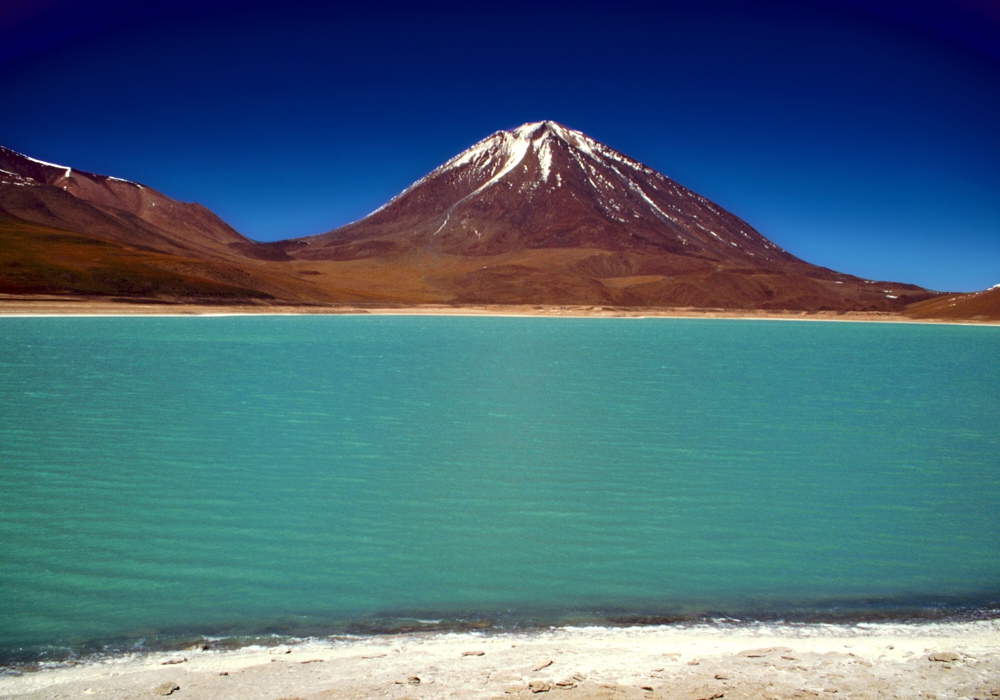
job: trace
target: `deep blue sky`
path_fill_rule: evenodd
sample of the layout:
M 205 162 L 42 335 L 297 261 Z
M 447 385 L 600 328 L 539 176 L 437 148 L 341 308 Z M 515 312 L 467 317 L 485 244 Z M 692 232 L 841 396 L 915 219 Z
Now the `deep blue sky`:
M 806 260 L 864 277 L 912 282 L 935 289 L 965 291 L 1000 284 L 1000 4 L 994 0 L 846 0 L 662 2 L 653 7 L 628 3 L 425 5 L 419 10 L 382 3 L 321 9 L 292 0 L 278 3 L 81 0 L 0 0 L 0 143 L 35 157 L 139 181 L 178 199 L 203 203 L 244 234 L 262 241 L 320 233 L 361 217 L 440 163 L 496 130 L 542 119 L 557 120 L 638 159 L 741 216 L 773 241 Z

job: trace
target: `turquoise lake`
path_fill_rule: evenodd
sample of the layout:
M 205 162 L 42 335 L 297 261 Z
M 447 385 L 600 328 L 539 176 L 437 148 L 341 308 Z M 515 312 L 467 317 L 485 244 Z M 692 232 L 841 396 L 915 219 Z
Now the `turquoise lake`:
M 314 633 L 371 629 L 403 620 L 489 620 L 497 626 L 680 615 L 807 618 L 841 614 L 905 614 L 913 610 L 990 609 L 1000 600 L 1000 327 L 718 320 L 302 316 L 186 318 L 0 318 L 0 660 L 48 649 L 199 634 Z

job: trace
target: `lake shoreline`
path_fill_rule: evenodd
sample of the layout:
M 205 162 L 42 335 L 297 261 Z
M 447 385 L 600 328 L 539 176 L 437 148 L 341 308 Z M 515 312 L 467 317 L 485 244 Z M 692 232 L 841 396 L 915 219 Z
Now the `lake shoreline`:
M 208 316 L 317 315 L 383 315 L 406 316 L 595 318 L 676 318 L 756 320 L 798 320 L 840 322 L 864 322 L 998 326 L 1000 321 L 969 319 L 930 319 L 909 317 L 901 313 L 845 311 L 819 311 L 815 312 L 726 309 L 706 309 L 691 307 L 642 308 L 583 305 L 476 304 L 471 305 L 425 304 L 373 304 L 351 303 L 323 305 L 304 305 L 273 303 L 180 303 L 149 300 L 99 300 L 82 298 L 50 297 L 25 298 L 12 295 L 0 295 L 0 317 L 46 317 L 59 316 L 82 317 Z
M 863 629 L 870 626 L 890 625 L 907 629 L 959 628 L 982 623 L 1000 623 L 1000 606 L 997 596 L 977 596 L 966 601 L 931 602 L 924 600 L 853 603 L 843 601 L 818 607 L 791 605 L 782 610 L 737 610 L 694 613 L 667 612 L 646 608 L 593 611 L 508 611 L 453 613 L 425 611 L 356 618 L 342 618 L 288 615 L 250 622 L 149 628 L 141 632 L 125 632 L 106 637 L 91 637 L 77 642 L 8 640 L 5 648 L 0 646 L 0 675 L 9 670 L 33 671 L 48 665 L 73 665 L 135 654 L 163 654 L 206 645 L 217 651 L 233 651 L 248 647 L 296 644 L 315 639 L 365 639 L 428 635 L 475 634 L 485 636 L 526 635 L 555 630 L 602 629 L 610 631 L 649 628 L 667 628 L 675 630 L 707 630 L 717 634 L 742 634 L 769 628 L 786 630 Z
M 472 631 L 285 640 L 275 645 L 253 645 L 225 651 L 203 643 L 178 651 L 114 655 L 0 678 L 0 698 L 51 698 L 85 695 L 97 698 L 141 697 L 171 694 L 185 698 L 226 698 L 455 697 L 459 698 L 530 697 L 543 693 L 576 698 L 757 698 L 770 699 L 825 697 L 838 693 L 862 698 L 933 693 L 937 698 L 960 697 L 992 698 L 1000 693 L 1000 621 L 828 624 L 693 625 L 689 626 L 577 627 L 507 632 Z

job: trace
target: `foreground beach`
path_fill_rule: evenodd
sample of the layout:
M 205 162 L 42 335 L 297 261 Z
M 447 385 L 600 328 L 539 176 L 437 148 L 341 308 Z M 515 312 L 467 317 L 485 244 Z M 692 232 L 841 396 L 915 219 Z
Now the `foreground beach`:
M 182 651 L 108 658 L 78 665 L 0 677 L 0 698 L 135 698 L 165 696 L 196 699 L 219 698 L 473 698 L 531 697 L 542 694 L 568 698 L 676 698 L 680 700 L 823 698 L 990 698 L 1000 696 L 1000 621 L 956 623 L 825 625 L 778 625 L 605 628 L 564 628 L 532 632 L 419 634 L 305 641 L 271 647 L 256 646 L 226 651 L 213 650 L 210 643 Z

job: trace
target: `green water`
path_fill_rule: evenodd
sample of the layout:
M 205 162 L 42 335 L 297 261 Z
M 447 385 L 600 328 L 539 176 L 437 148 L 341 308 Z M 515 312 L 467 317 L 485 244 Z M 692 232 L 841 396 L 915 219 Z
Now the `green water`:
M 993 604 L 1000 591 L 1000 328 L 755 321 L 365 317 L 312 317 L 0 319 L 0 652 L 156 634 L 293 631 L 405 616 L 535 623 L 578 616 L 692 613 L 739 614 Z

